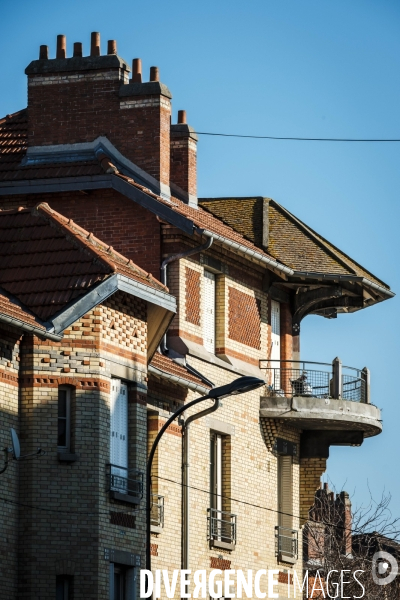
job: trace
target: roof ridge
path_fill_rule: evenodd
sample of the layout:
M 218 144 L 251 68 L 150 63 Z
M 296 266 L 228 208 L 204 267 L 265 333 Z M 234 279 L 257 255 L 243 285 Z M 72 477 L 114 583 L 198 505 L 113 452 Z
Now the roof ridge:
M 111 268 L 113 272 L 117 271 L 116 265 L 111 260 L 113 256 L 122 262 L 128 267 L 137 272 L 143 279 L 147 279 L 155 282 L 163 289 L 168 290 L 168 288 L 160 282 L 152 275 L 137 265 L 130 259 L 116 251 L 112 246 L 107 244 L 98 238 L 91 232 L 83 228 L 71 219 L 59 213 L 50 207 L 48 203 L 42 202 L 35 207 L 36 210 L 42 211 L 56 220 L 56 222 L 62 225 L 71 232 L 76 234 L 80 237 L 77 238 L 83 245 L 86 248 L 93 251 L 101 261 Z M 102 255 L 96 245 L 97 244 L 103 252 L 110 253 L 110 259 Z
M 362 265 L 348 255 L 334 244 L 315 231 L 310 227 L 277 202 L 275 200 L 271 199 L 272 202 L 283 211 L 287 213 L 291 217 L 295 220 L 319 242 L 321 246 L 329 252 L 333 256 L 339 260 L 343 264 L 357 275 L 357 274 L 353 268 L 341 258 L 336 256 L 334 252 L 328 247 L 324 244 L 327 244 L 332 247 L 347 259 L 349 260 L 376 280 L 383 284 L 386 288 L 390 290 L 390 286 L 380 279 L 370 271 Z

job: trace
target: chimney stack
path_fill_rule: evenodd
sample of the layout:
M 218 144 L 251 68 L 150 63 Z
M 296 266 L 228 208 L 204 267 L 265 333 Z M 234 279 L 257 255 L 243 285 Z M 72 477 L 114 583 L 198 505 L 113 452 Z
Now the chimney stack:
M 73 46 L 73 56 L 76 57 L 82 57 L 83 55 L 83 46 L 81 42 L 75 42 Z
M 117 55 L 117 45 L 116 40 L 108 40 L 107 53 L 109 55 Z
M 170 170 L 171 190 L 190 205 L 197 206 L 197 143 L 198 139 L 194 129 L 187 124 L 186 110 L 178 110 L 178 123 L 175 125 L 171 125 L 171 165 Z
M 41 45 L 40 47 L 39 56 L 39 60 L 46 60 L 49 58 L 48 53 L 48 46 L 46 45 Z
M 140 58 L 134 58 L 132 62 L 132 83 L 142 83 L 142 63 Z
M 100 56 L 100 33 L 98 32 L 92 32 L 91 35 L 91 47 L 90 56 L 94 57 L 95 56 Z
M 66 36 L 64 35 L 58 35 L 57 38 L 57 45 L 56 58 L 59 59 L 65 59 L 66 57 Z

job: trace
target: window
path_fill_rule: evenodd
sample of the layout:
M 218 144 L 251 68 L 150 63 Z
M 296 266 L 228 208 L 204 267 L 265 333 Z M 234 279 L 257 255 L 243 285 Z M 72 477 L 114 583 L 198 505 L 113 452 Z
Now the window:
M 110 594 L 110 600 L 133 600 L 136 596 L 136 579 L 137 569 L 134 567 L 128 567 L 124 565 L 110 563 L 110 579 L 111 577 L 110 586 L 111 587 Z
M 69 452 L 71 449 L 71 389 L 67 387 L 59 387 L 58 392 L 58 443 L 57 441 L 58 450 L 64 452 Z
M 272 385 L 275 391 L 279 391 L 281 387 L 281 382 L 280 361 L 281 357 L 280 340 L 280 303 L 271 299 L 271 350 L 270 354 L 273 377 Z
M 73 577 L 69 575 L 57 575 L 56 580 L 56 600 L 73 600 L 73 592 L 72 587 L 73 581 Z
M 288 528 L 292 528 L 293 500 L 293 489 L 292 481 L 293 477 L 292 470 L 292 456 L 278 456 L 278 496 L 279 526 Z
M 110 405 L 110 456 L 112 485 L 112 489 L 122 493 L 128 494 L 128 392 L 127 385 L 123 383 L 118 379 L 113 379 L 111 384 Z
M 208 271 L 204 271 L 203 284 L 203 341 L 205 349 L 212 353 L 215 352 L 215 303 L 216 298 L 215 291 L 215 275 Z
M 230 436 L 214 432 L 211 434 L 210 463 L 210 507 L 208 511 L 208 537 L 213 547 L 219 547 L 232 550 L 236 542 L 236 515 L 230 514 Z

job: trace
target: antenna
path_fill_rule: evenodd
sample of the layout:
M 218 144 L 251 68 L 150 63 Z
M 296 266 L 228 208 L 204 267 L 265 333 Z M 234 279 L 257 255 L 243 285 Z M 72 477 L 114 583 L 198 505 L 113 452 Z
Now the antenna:
M 13 459 L 17 460 L 35 456 L 37 457 L 46 455 L 39 447 L 36 452 L 32 453 L 22 456 L 20 454 L 20 444 L 18 436 L 16 431 L 14 428 L 10 428 L 10 432 L 11 440 L 12 447 L 7 447 L 3 448 L 4 456 L 4 467 L 0 470 L 0 474 L 4 473 L 8 467 L 9 461 L 9 454 L 13 453 Z
M 10 431 L 12 447 L 12 451 L 15 459 L 18 460 L 20 457 L 20 446 L 19 439 L 16 430 L 12 428 L 11 427 Z

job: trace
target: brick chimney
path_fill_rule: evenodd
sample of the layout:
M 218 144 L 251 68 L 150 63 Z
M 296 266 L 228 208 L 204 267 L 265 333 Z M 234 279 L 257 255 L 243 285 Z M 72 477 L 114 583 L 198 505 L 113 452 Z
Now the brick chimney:
M 160 82 L 158 68 L 150 67 L 150 82 L 142 83 L 140 60 L 134 60 L 133 80 L 129 80 L 130 67 L 118 54 L 115 40 L 108 40 L 107 54 L 101 55 L 100 34 L 94 31 L 91 35 L 90 56 L 83 56 L 82 43 L 74 43 L 73 57 L 67 57 L 66 38 L 62 35 L 57 37 L 57 58 L 49 59 L 48 46 L 40 46 L 39 59 L 30 63 L 25 72 L 28 76 L 28 147 L 90 142 L 100 136 L 106 136 L 123 155 L 160 182 L 160 191 L 169 194 L 171 94 L 166 86 Z
M 198 138 L 193 128 L 188 125 L 186 121 L 186 111 L 180 110 L 178 113 L 178 123 L 171 126 L 171 161 L 170 172 L 171 190 L 176 193 L 190 204 L 197 206 L 197 144 Z

